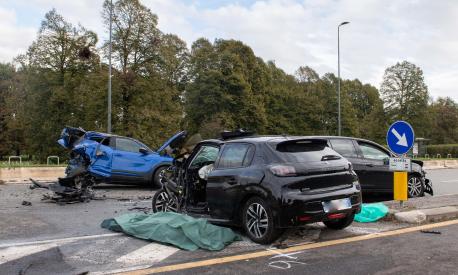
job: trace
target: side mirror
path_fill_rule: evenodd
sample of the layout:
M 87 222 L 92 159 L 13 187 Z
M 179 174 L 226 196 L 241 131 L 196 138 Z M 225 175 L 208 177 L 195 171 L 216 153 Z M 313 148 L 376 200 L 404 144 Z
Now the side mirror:
M 142 148 L 139 149 L 139 152 L 143 154 L 148 154 L 149 152 L 147 149 L 142 147 Z

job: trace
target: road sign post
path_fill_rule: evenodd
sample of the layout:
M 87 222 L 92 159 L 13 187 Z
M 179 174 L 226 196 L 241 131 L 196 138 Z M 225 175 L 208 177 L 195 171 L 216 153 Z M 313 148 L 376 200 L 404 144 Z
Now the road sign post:
M 390 158 L 389 165 L 390 170 L 394 171 L 393 182 L 394 200 L 400 201 L 400 206 L 403 207 L 403 202 L 408 199 L 408 174 L 411 170 L 411 163 L 410 159 L 405 157 L 405 155 L 412 147 L 414 143 L 414 131 L 410 124 L 404 121 L 397 121 L 389 127 L 386 138 L 388 147 L 398 157 L 394 158 Z

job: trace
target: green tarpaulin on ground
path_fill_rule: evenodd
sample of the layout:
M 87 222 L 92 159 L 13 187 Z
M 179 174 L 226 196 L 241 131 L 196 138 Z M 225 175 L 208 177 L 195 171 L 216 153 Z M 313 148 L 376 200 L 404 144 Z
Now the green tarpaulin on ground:
M 160 212 L 152 214 L 132 213 L 126 214 L 110 219 L 104 220 L 101 225 L 103 227 L 113 231 L 120 232 L 142 239 L 171 244 L 182 249 L 193 251 L 199 248 L 210 250 L 221 250 L 226 246 L 234 241 L 241 240 L 240 236 L 236 234 L 229 228 L 222 227 L 211 224 L 204 219 L 198 219 L 182 214 L 167 212 Z
M 370 222 L 374 222 L 386 216 L 389 211 L 388 207 L 383 204 L 384 203 L 372 203 L 370 204 L 362 204 L 362 208 L 360 213 L 356 214 L 354 220 L 357 222 L 366 223 Z

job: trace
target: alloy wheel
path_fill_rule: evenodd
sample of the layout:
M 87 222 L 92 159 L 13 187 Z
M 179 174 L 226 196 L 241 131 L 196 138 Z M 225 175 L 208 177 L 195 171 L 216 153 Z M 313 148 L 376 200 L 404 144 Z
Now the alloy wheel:
M 421 195 L 422 189 L 422 184 L 421 180 L 417 177 L 411 177 L 408 182 L 408 192 L 411 197 L 417 197 Z
M 155 203 L 155 207 L 157 212 L 176 212 L 177 208 L 176 209 L 176 205 L 172 198 L 170 198 L 168 194 L 165 192 L 161 192 L 158 196 Z
M 261 204 L 257 203 L 253 203 L 247 208 L 246 217 L 246 226 L 248 230 L 251 234 L 257 238 L 262 238 L 266 233 L 268 229 L 268 217 L 267 213 L 265 209 Z

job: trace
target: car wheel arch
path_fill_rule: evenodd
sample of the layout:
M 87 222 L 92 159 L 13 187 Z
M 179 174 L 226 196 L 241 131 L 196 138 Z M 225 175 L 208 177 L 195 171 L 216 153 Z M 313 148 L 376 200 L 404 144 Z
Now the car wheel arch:
M 272 202 L 272 198 L 269 192 L 264 188 L 258 185 L 251 185 L 249 186 L 245 186 L 243 194 L 241 198 L 236 205 L 237 205 L 237 207 L 234 212 L 234 217 L 237 223 L 241 225 L 242 219 L 242 215 L 243 215 L 242 211 L 246 202 L 250 199 L 254 197 L 259 197 L 267 201 L 268 202 Z
M 164 167 L 168 167 L 172 165 L 171 163 L 166 163 L 162 162 L 158 164 L 151 170 L 151 171 L 149 175 L 150 182 L 153 186 L 154 184 L 154 180 L 156 172 L 160 169 Z

